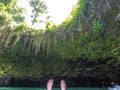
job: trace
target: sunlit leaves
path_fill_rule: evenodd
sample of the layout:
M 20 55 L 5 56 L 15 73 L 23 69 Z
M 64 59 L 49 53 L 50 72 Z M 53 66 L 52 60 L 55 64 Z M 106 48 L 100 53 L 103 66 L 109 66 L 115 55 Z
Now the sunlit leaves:
M 4 4 L 2 3 L 0 3 L 0 11 L 1 13 L 6 10 L 4 9 L 6 8 Z

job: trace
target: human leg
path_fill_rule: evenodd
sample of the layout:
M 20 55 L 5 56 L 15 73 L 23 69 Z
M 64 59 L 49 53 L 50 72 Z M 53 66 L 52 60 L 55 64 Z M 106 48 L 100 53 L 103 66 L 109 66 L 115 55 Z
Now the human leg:
M 66 84 L 64 80 L 61 80 L 61 90 L 66 90 Z
M 50 79 L 47 83 L 47 90 L 52 90 L 53 84 L 53 79 Z

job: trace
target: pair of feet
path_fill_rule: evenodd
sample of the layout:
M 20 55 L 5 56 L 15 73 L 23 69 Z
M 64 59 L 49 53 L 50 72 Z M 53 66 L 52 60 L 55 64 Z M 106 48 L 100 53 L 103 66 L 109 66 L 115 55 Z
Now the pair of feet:
M 54 80 L 52 79 L 50 79 L 47 84 L 47 90 L 52 90 L 53 86 L 53 84 Z M 64 80 L 61 80 L 61 85 L 60 83 L 61 89 L 62 90 L 66 90 L 66 84 Z

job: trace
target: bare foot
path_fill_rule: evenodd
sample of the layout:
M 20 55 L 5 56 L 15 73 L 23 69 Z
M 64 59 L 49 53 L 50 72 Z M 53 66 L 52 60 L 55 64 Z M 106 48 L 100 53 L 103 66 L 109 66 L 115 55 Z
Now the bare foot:
M 66 84 L 64 80 L 61 80 L 61 90 L 66 90 Z
M 53 84 L 53 79 L 50 79 L 47 83 L 47 90 L 52 90 Z

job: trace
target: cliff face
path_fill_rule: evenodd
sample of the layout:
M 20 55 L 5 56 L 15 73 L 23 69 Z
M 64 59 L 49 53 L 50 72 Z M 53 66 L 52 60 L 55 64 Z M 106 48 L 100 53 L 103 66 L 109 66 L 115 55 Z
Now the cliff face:
M 91 22 L 95 20 L 99 20 L 101 21 L 103 25 L 105 25 L 106 28 L 111 28 L 109 27 L 115 26 L 115 23 L 120 21 L 120 1 L 118 0 L 86 0 L 86 4 L 85 5 L 83 17 L 85 17 L 87 21 L 91 24 L 93 23 Z
M 30 51 L 31 50 L 22 51 L 21 52 L 23 43 L 19 42 L 13 52 L 14 53 L 11 53 L 9 47 L 4 51 L 6 52 L 1 52 L 0 64 L 1 64 L 0 68 L 4 73 L 1 74 L 4 76 L 10 76 L 11 78 L 10 82 L 9 82 L 11 86 L 23 86 L 29 86 L 35 82 L 34 86 L 39 86 L 37 83 L 41 83 L 40 87 L 41 86 L 46 84 L 47 80 L 51 77 L 55 79 L 57 83 L 62 79 L 69 81 L 71 86 L 106 86 L 110 85 L 111 80 L 112 81 L 116 83 L 120 83 L 120 77 L 119 79 L 120 73 L 120 29 L 120 0 L 79 0 L 78 5 L 80 4 L 81 5 L 80 1 L 84 2 L 83 3 L 82 10 L 80 5 L 76 11 L 72 13 L 76 15 L 75 16 L 71 22 L 67 23 L 68 24 L 64 23 L 56 28 L 56 27 L 52 28 L 53 31 L 49 31 L 42 35 L 43 38 L 44 48 L 39 45 L 41 43 L 38 43 L 39 48 L 41 48 L 40 52 L 38 48 L 39 53 L 36 55 L 34 54 L 34 50 Z M 29 46 L 29 50 L 31 47 L 29 41 L 26 41 L 26 46 Z M 1 84 L 6 84 L 3 82 L 7 82 L 2 79 L 0 83 Z M 39 39 L 41 40 L 42 39 L 36 36 L 39 41 Z M 30 39 L 28 34 L 28 39 Z M 45 37 L 44 38 L 45 35 L 49 35 Z M 69 82 L 68 81 L 68 86 L 69 86 Z M 24 41 L 24 38 L 23 40 L 20 41 Z M 32 79 L 37 78 L 34 80 Z M 49 50 L 49 52 L 46 51 Z M 27 83 L 22 83 L 25 82 Z M 90 83 L 93 82 L 95 83 Z
M 76 72 L 78 76 L 85 76 L 98 77 L 102 79 L 108 78 L 112 81 L 117 82 L 115 83 L 120 83 L 119 74 L 120 76 L 120 66 L 119 68 L 120 62 L 120 19 L 120 0 L 88 0 L 84 1 L 84 8 L 82 12 L 81 13 L 78 9 L 78 15 L 74 18 L 76 19 L 76 23 L 73 26 L 73 32 L 76 36 L 77 35 L 75 39 L 76 42 L 71 42 L 74 43 L 73 47 L 78 49 L 75 49 L 74 53 L 71 53 L 70 55 L 70 51 L 65 53 L 68 53 L 68 56 L 73 56 L 71 55 L 77 54 L 75 59 L 69 61 L 71 67 L 73 67 L 74 68 L 70 68 L 72 73 L 76 74 Z M 73 66 L 76 65 L 75 67 Z M 76 68 L 77 70 L 74 69 Z M 77 45 L 76 43 L 77 41 Z

